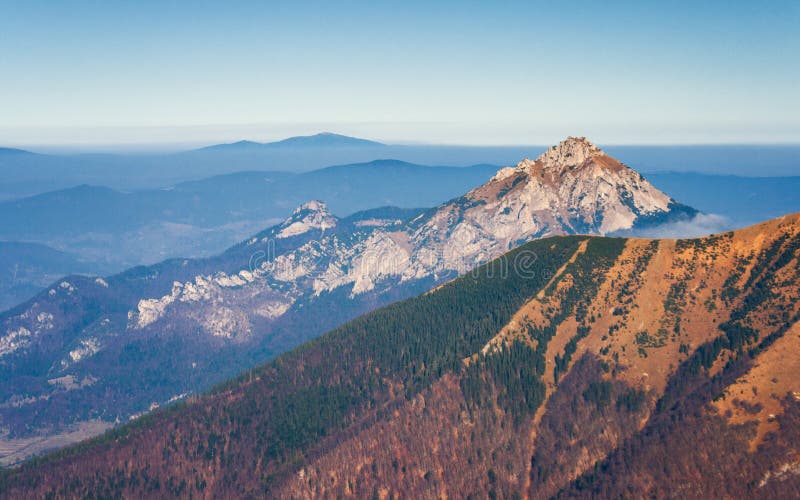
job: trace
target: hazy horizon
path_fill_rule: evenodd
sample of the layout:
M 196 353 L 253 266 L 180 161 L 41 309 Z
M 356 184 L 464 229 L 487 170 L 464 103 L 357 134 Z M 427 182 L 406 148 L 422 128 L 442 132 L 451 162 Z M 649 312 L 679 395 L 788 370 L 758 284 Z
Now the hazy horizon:
M 210 146 L 246 141 L 265 143 L 280 141 L 289 138 L 329 133 L 379 142 L 387 146 L 412 147 L 497 149 L 508 148 L 537 148 L 548 147 L 569 136 L 581 136 L 581 134 L 568 134 L 553 142 L 487 143 L 440 142 L 427 141 L 422 138 L 414 139 L 390 139 L 367 134 L 348 134 L 333 130 L 311 128 L 306 131 L 301 130 L 291 135 L 262 134 L 238 135 L 222 135 L 201 139 L 177 141 L 165 137 L 162 141 L 153 140 L 147 141 L 91 142 L 92 141 L 60 142 L 0 143 L 0 147 L 15 148 L 43 154 L 81 154 L 102 153 L 113 154 L 154 154 L 183 152 Z M 800 140 L 792 141 L 703 141 L 691 142 L 670 141 L 662 142 L 653 141 L 633 142 L 619 141 L 601 142 L 590 136 L 585 136 L 602 147 L 774 147 L 793 147 L 800 146 Z M 155 135 L 160 132 L 163 138 L 163 128 L 154 128 L 150 131 Z
M 129 5 L 65 1 L 44 7 L 28 2 L 4 5 L 0 24 L 4 76 L 0 83 L 0 144 L 7 146 L 51 146 L 165 144 L 198 145 L 247 139 L 266 141 L 325 130 L 394 143 L 417 142 L 464 145 L 554 144 L 568 135 L 586 136 L 601 144 L 800 143 L 800 101 L 796 97 L 800 68 L 796 55 L 800 50 L 800 8 L 796 2 L 775 2 L 769 5 L 683 2 L 653 5 L 627 1 L 608 3 L 574 2 L 568 7 L 536 1 L 464 6 L 454 2 L 391 5 L 357 2 L 340 5 L 314 1 L 301 6 L 256 2 L 228 4 L 141 2 Z

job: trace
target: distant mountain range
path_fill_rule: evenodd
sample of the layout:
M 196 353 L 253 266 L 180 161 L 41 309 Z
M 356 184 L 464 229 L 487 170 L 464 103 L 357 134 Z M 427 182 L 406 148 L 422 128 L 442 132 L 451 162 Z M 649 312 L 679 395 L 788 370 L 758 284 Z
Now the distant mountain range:
M 681 201 L 709 214 L 718 214 L 727 218 L 731 228 L 742 227 L 790 213 L 800 211 L 800 176 L 790 177 L 742 177 L 726 175 L 710 175 L 691 172 L 664 172 L 648 174 L 646 178 L 661 189 L 672 194 Z
M 296 206 L 311 199 L 325 199 L 334 213 L 343 217 L 370 208 L 392 205 L 408 208 L 431 207 L 456 196 L 491 177 L 497 168 L 486 165 L 467 167 L 430 167 L 389 160 L 381 160 L 362 164 L 336 166 L 300 174 L 277 172 L 243 172 L 178 184 L 170 188 L 125 192 L 103 187 L 85 185 L 0 203 L 0 240 L 33 242 L 54 247 L 82 258 L 85 265 L 63 267 L 64 274 L 81 272 L 103 274 L 179 256 L 199 257 L 213 255 L 252 234 L 287 217 Z M 42 274 L 18 274 L 12 289 L 0 283 L 0 311 L 29 298 L 55 278 L 43 261 Z M 25 267 L 29 261 L 19 261 Z
M 104 279 L 73 276 L 58 281 L 30 301 L 0 315 L 0 377 L 9 382 L 0 387 L 0 427 L 10 430 L 4 448 L 19 451 L 13 443 L 72 432 L 75 426 L 123 421 L 152 407 L 198 391 L 372 309 L 427 290 L 533 239 L 560 234 L 599 234 L 689 220 L 697 213 L 654 188 L 648 181 L 583 138 L 570 138 L 534 159 L 498 171 L 492 179 L 460 197 L 423 212 L 393 208 L 363 211 L 344 218 L 335 217 L 322 202 L 303 203 L 287 220 L 210 259 L 172 259 L 150 267 L 139 267 Z M 53 381 L 66 378 L 75 382 L 67 387 Z
M 737 231 L 691 240 L 653 240 L 566 236 L 536 240 L 428 293 L 367 314 L 217 388 L 91 441 L 0 475 L 0 494 L 7 497 L 153 497 L 176 496 L 300 498 L 395 496 L 426 498 L 455 495 L 482 498 L 661 498 L 665 497 L 796 498 L 800 493 L 800 393 L 796 384 L 800 363 L 800 274 L 800 215 L 796 214 Z M 512 202 L 482 196 L 489 190 L 499 193 L 525 171 L 529 183 L 556 173 L 544 158 L 506 171 L 465 199 L 486 201 L 486 208 Z M 99 381 L 54 373 L 54 386 L 70 386 L 76 392 Z M 278 230 L 293 233 L 310 216 L 302 211 Z M 591 171 L 608 160 L 594 156 L 594 167 L 577 162 L 574 169 Z M 453 211 L 449 204 L 424 217 L 426 222 Z M 314 217 L 316 227 L 328 227 L 336 221 Z M 142 359 L 138 351 L 122 350 L 131 359 Z M 142 368 L 136 376 L 150 378 L 150 368 Z M 663 196 L 653 191 L 643 199 L 658 200 Z
M 33 155 L 37 154 L 29 151 L 15 148 L 0 147 L 0 156 L 24 155 Z
M 297 172 L 313 170 L 336 164 L 364 163 L 377 159 L 391 158 L 416 164 L 463 166 L 478 164 L 509 165 L 524 157 L 536 157 L 545 150 L 546 146 L 462 146 L 385 144 L 331 133 L 295 137 L 271 143 L 242 141 L 177 153 L 127 154 L 38 154 L 27 153 L 0 154 L 0 200 L 24 197 L 83 184 L 103 186 L 125 191 L 167 187 L 184 182 L 244 171 L 276 171 Z M 664 171 L 694 171 L 703 173 L 749 176 L 791 176 L 800 173 L 800 145 L 732 145 L 728 146 L 613 146 L 607 149 L 615 156 L 645 173 Z
M 57 279 L 70 274 L 83 273 L 102 273 L 103 269 L 94 262 L 81 261 L 77 256 L 56 250 L 41 244 L 22 242 L 10 242 L 0 241 L 0 312 L 29 299 Z
M 369 208 L 386 205 L 394 205 L 408 208 L 432 206 L 488 179 L 497 169 L 487 164 L 468 167 L 430 167 L 392 160 L 377 160 L 368 163 L 335 166 L 300 174 L 280 172 L 243 172 L 182 183 L 168 188 L 125 192 L 105 187 L 84 185 L 16 200 L 0 203 L 0 217 L 9 222 L 0 228 L 0 239 L 48 239 L 93 232 L 119 234 L 147 225 L 165 222 L 210 228 L 243 221 L 262 221 L 286 217 L 298 204 L 315 198 L 326 199 L 334 212 L 343 216 Z
M 201 149 L 205 151 L 212 150 L 226 150 L 231 151 L 236 150 L 273 149 L 288 148 L 295 149 L 318 148 L 381 148 L 387 146 L 379 142 L 346 136 L 328 132 L 324 132 L 313 135 L 293 137 L 278 141 L 266 143 L 262 143 L 245 140 L 227 144 L 212 145 Z
M 295 173 L 319 169 L 332 165 L 366 163 L 381 159 L 395 158 L 399 161 L 441 165 L 467 166 L 486 163 L 487 158 L 502 164 L 541 148 L 472 148 L 388 145 L 373 141 L 329 133 L 322 133 L 310 136 L 293 137 L 270 143 L 242 141 L 171 154 L 79 154 L 71 155 L 19 153 L 15 154 L 0 154 L 0 170 L 4 175 L 0 183 L 0 199 L 10 200 L 81 185 L 102 186 L 124 191 L 164 188 L 213 176 L 217 177 L 246 171 Z

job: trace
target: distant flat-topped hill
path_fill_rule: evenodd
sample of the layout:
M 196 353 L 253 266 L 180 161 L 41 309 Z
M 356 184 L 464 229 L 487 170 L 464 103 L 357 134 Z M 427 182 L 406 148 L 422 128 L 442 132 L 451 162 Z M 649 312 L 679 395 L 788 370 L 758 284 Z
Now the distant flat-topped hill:
M 232 151 L 262 149 L 297 148 L 379 148 L 387 146 L 379 142 L 348 136 L 327 132 L 317 134 L 306 136 L 298 136 L 272 142 L 262 143 L 244 140 L 232 143 L 209 146 L 201 150 L 221 150 Z

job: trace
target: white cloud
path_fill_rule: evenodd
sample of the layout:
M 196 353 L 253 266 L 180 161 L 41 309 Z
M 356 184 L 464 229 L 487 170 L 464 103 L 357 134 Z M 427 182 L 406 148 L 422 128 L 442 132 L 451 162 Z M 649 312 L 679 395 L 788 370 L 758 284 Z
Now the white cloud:
M 632 235 L 637 237 L 656 238 L 688 238 L 699 237 L 726 231 L 732 229 L 731 221 L 727 218 L 723 216 L 715 214 L 706 214 L 700 213 L 691 219 L 667 223 L 657 226 L 634 231 Z

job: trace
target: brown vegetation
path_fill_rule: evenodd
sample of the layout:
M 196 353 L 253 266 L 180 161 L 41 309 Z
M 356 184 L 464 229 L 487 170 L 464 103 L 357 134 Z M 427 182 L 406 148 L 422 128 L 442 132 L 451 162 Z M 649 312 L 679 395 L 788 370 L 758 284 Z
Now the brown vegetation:
M 383 498 L 484 497 L 791 497 L 800 494 L 800 286 L 800 216 L 794 215 L 732 233 L 695 240 L 622 240 L 580 237 L 551 239 L 536 243 L 555 273 L 526 279 L 500 273 L 456 280 L 431 293 L 378 312 L 315 341 L 213 394 L 173 410 L 162 412 L 97 443 L 28 465 L 0 479 L 0 492 L 6 496 L 99 496 L 158 497 L 166 493 L 198 497 L 265 495 L 290 498 L 355 496 Z

